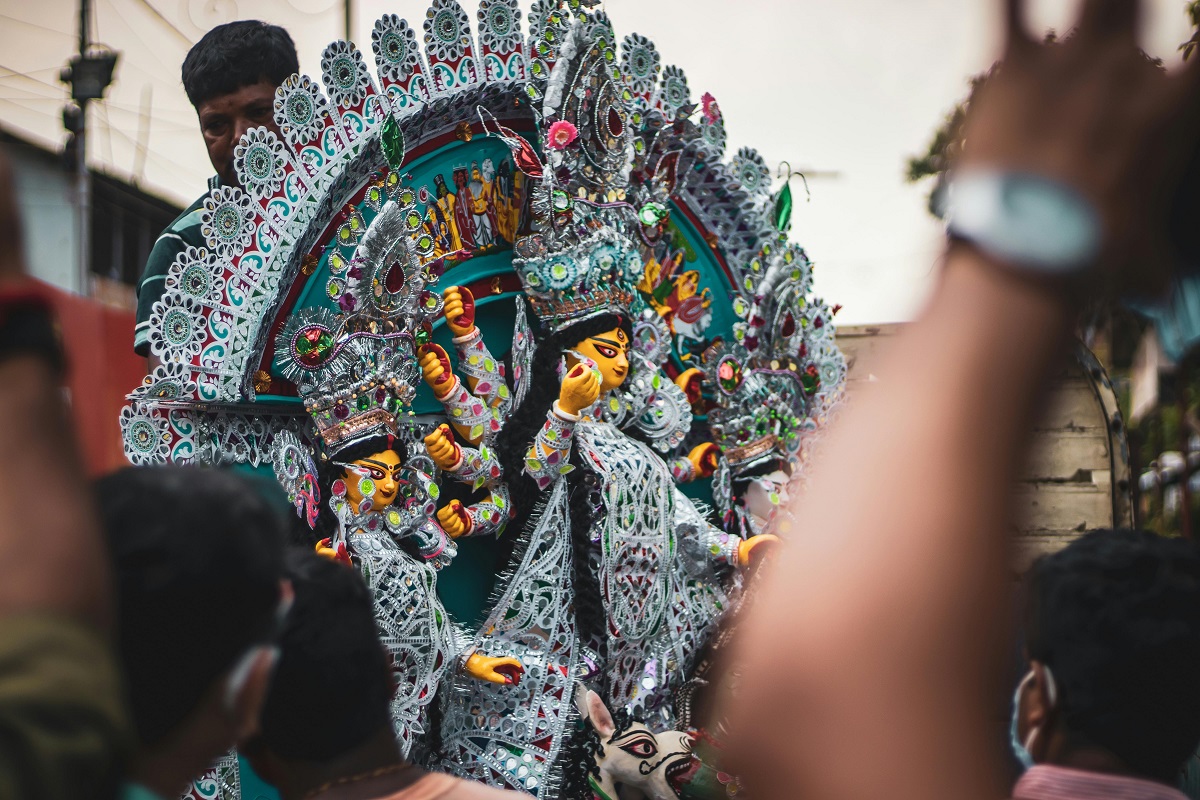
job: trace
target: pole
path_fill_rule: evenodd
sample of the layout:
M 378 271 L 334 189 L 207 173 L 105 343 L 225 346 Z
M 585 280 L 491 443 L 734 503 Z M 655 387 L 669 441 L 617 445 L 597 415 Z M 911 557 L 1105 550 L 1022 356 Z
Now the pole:
M 344 22 L 344 41 L 352 41 L 352 0 L 343 0 Z
M 77 265 L 77 289 L 80 294 L 90 295 L 90 271 L 89 267 L 90 245 L 91 182 L 87 167 L 86 152 L 88 99 L 79 100 L 80 112 L 80 128 L 76 135 L 76 227 L 78 252 Z M 89 45 L 89 24 L 91 5 L 89 0 L 80 0 L 79 13 L 79 56 L 85 56 Z
M 1191 476 L 1189 444 L 1190 446 L 1191 433 L 1187 424 L 1187 412 L 1190 371 L 1190 362 L 1186 356 L 1179 363 L 1177 379 L 1177 408 L 1179 415 L 1179 440 L 1178 445 L 1183 457 L 1183 472 L 1180 487 L 1181 507 L 1180 524 L 1182 538 L 1193 539 L 1190 481 Z

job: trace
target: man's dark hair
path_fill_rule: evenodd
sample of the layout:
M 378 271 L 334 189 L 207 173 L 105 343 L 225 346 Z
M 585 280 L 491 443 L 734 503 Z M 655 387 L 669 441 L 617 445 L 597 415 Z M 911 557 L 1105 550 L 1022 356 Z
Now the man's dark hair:
M 1049 666 L 1058 689 L 1057 709 L 1074 746 L 1101 745 L 1142 776 L 1170 782 L 1200 741 L 1200 584 L 1200 549 L 1193 542 L 1130 530 L 1098 530 L 1085 535 L 1060 552 L 1038 559 L 1026 579 L 1026 638 L 1029 658 Z
M 357 570 L 321 557 L 309 550 L 293 549 L 286 554 L 286 574 L 294 588 L 294 605 L 281 641 L 281 654 L 261 716 L 261 736 L 257 743 L 270 749 L 277 757 L 297 761 L 326 761 L 349 751 L 391 726 L 389 704 L 392 693 L 390 660 L 378 636 L 371 594 Z
M 182 65 L 182 83 L 194 108 L 214 97 L 231 93 L 241 88 L 266 80 L 278 86 L 289 76 L 300 71 L 294 41 L 284 28 L 255 20 L 243 20 L 217 26 L 204 35 L 189 51 Z
M 228 672 L 247 649 L 268 636 L 280 597 L 285 522 L 281 514 L 246 481 L 232 472 L 196 467 L 128 468 L 98 480 L 94 488 L 114 567 L 117 603 L 117 642 L 135 728 L 141 745 L 155 745 L 185 720 L 220 677 Z

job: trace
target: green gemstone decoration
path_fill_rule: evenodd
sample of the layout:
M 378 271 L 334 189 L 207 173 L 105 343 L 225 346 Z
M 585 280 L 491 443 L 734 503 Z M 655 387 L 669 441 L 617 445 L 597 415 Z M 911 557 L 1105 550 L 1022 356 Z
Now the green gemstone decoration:
M 655 202 L 649 202 L 642 206 L 638 211 L 638 216 L 639 220 L 643 225 L 650 226 L 656 225 L 668 216 L 668 209 L 662 204 Z
M 774 213 L 774 221 L 776 229 L 782 232 L 788 230 L 791 224 L 791 217 L 793 205 L 792 195 L 789 184 L 785 183 L 775 198 Z
M 399 525 L 401 519 L 399 512 L 394 509 L 389 511 L 387 517 L 388 523 L 393 526 Z
M 374 481 L 369 478 L 363 478 L 359 484 L 359 491 L 364 497 L 374 495 L 376 488 Z
M 436 484 L 430 484 L 428 491 L 429 497 L 436 500 L 440 495 L 440 490 Z
M 431 339 L 431 332 L 424 328 L 420 328 L 416 331 L 414 339 L 419 346 L 427 344 Z
M 381 134 L 381 142 L 385 157 L 391 170 L 399 170 L 403 163 L 405 151 L 404 138 L 398 123 L 390 113 L 385 120 Z

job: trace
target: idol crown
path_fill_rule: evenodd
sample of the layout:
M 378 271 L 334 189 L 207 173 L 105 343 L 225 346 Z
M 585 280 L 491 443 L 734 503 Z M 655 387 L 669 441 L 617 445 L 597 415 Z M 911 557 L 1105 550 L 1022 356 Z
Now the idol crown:
M 609 226 L 598 226 L 578 237 L 571 245 L 545 248 L 539 235 L 530 236 L 519 242 L 514 264 L 535 313 L 541 322 L 552 331 L 604 313 L 617 313 L 631 318 L 636 295 L 633 289 L 641 272 L 642 262 L 638 246 Z
M 370 222 L 350 220 L 345 224 L 358 227 L 354 235 L 338 236 L 338 244 L 326 253 L 332 276 L 326 294 L 337 298 L 335 306 L 315 305 L 291 316 L 275 339 L 275 365 L 284 377 L 293 382 L 323 441 L 330 453 L 378 434 L 397 432 L 397 417 L 409 407 L 420 379 L 416 348 L 431 340 L 432 322 L 443 308 L 440 296 L 431 289 L 441 274 L 440 261 L 426 261 L 433 247 L 421 230 L 422 215 L 416 213 L 413 192 L 400 186 L 393 172 L 370 187 L 367 203 L 376 214 Z

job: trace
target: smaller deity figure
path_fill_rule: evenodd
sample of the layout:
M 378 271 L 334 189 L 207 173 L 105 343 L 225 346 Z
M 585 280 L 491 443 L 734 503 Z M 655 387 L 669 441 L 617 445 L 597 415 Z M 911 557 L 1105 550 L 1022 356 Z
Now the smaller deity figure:
M 501 159 L 496 174 L 493 196 L 495 203 L 497 222 L 497 230 L 499 237 L 510 244 L 515 242 L 519 219 L 520 207 L 519 182 L 523 182 L 524 175 L 519 173 L 514 177 L 512 166 L 508 159 Z
M 463 247 L 454 221 L 455 196 L 449 192 L 443 175 L 437 173 L 434 177 L 435 191 L 435 202 L 428 206 L 426 228 L 434 241 L 434 255 L 441 256 L 457 251 Z
M 494 167 L 491 159 L 484 159 L 482 169 L 476 161 L 471 163 L 471 179 L 468 185 L 472 200 L 472 218 L 473 230 L 477 246 L 482 249 L 494 244 L 497 225 L 496 212 L 493 198 L 494 194 Z
M 413 397 L 418 376 L 417 341 L 428 338 L 430 319 L 441 310 L 435 295 L 425 288 L 437 275 L 420 267 L 433 245 L 416 236 L 422 225 L 409 189 L 382 204 L 351 257 L 363 276 L 353 288 L 356 295 L 350 311 L 308 307 L 291 315 L 275 339 L 275 364 L 284 378 L 294 383 L 314 426 L 313 446 L 305 447 L 298 437 L 280 437 L 274 462 L 281 481 L 316 530 L 318 552 L 359 569 L 372 592 L 381 639 L 391 655 L 397 688 L 391 704 L 394 727 L 406 755 L 422 743 L 429 731 L 427 710 L 447 672 L 458 672 L 471 680 L 506 685 L 519 683 L 524 665 L 509 653 L 490 655 L 473 646 L 474 635 L 456 626 L 437 595 L 437 573 L 457 554 L 453 534 L 461 534 L 467 519 L 478 533 L 497 529 L 503 520 L 495 507 L 455 510 L 441 518 L 436 515 L 440 489 L 422 463 L 427 458 L 408 451 L 399 419 Z M 446 441 L 447 428 L 426 437 L 428 460 L 451 467 L 451 475 L 461 480 L 490 472 L 486 459 Z M 459 464 L 446 464 L 447 451 Z
M 455 202 L 452 216 L 463 248 L 472 252 L 478 249 L 473 217 L 474 201 L 469 184 L 468 168 L 464 167 L 458 167 L 453 170 L 452 177 L 456 188 L 455 195 Z

